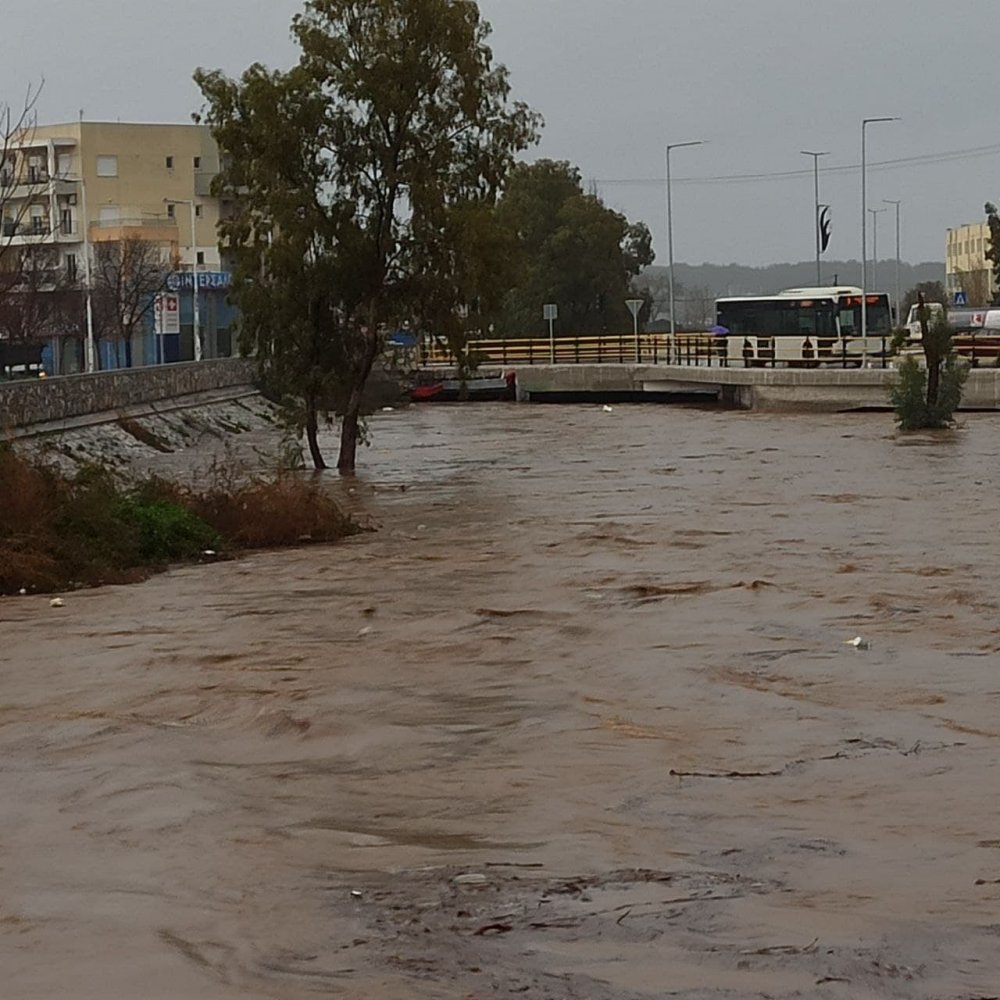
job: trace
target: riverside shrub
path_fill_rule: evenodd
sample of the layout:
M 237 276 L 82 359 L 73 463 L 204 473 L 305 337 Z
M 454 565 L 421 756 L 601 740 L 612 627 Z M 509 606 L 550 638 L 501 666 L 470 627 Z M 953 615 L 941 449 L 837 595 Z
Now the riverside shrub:
M 232 488 L 217 486 L 203 492 L 154 477 L 126 483 L 101 466 L 88 466 L 71 476 L 18 455 L 9 447 L 0 446 L 0 575 L 0 593 L 61 590 L 80 586 L 137 581 L 172 562 L 198 558 L 203 552 L 295 544 L 305 541 L 330 541 L 362 530 L 317 483 L 286 472 L 274 479 L 254 478 Z

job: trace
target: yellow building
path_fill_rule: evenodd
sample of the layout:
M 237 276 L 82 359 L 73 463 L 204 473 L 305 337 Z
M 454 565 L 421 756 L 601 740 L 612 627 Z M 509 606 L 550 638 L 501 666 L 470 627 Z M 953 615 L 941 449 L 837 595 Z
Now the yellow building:
M 993 286 L 992 263 L 984 256 L 989 247 L 989 227 L 985 221 L 963 225 L 948 230 L 946 242 L 946 289 L 953 301 L 955 293 L 964 292 L 969 306 L 983 306 L 991 303 Z
M 175 271 L 221 272 L 216 230 L 222 203 L 211 195 L 211 184 L 219 168 L 219 151 L 207 125 L 77 122 L 33 127 L 13 143 L 0 170 L 2 245 L 51 247 L 57 276 L 82 283 L 86 274 L 85 260 L 95 244 L 138 237 L 160 245 Z M 60 368 L 75 367 L 72 361 Z

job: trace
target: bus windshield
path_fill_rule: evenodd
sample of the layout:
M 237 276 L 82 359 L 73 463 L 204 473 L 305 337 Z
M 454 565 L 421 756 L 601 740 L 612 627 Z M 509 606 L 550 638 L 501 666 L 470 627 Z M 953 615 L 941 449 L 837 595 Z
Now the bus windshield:
M 877 336 L 888 335 L 891 331 L 891 319 L 888 298 L 885 294 L 868 294 L 866 298 L 866 327 L 868 336 Z M 839 315 L 841 334 L 845 336 L 861 336 L 861 295 L 851 296 L 842 296 L 839 301 Z

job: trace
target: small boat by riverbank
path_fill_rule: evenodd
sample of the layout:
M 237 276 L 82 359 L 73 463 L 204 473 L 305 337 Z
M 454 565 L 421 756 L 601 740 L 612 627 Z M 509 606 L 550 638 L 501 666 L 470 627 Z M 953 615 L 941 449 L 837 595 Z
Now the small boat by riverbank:
M 514 400 L 516 396 L 516 374 L 510 371 L 501 376 L 479 378 L 473 377 L 465 381 L 465 391 L 463 395 L 461 379 L 444 379 L 440 381 L 417 384 L 410 389 L 410 397 L 412 402 L 452 402 L 464 399 L 468 401 L 493 401 Z
M 422 384 L 413 386 L 410 391 L 410 399 L 414 402 L 426 402 L 439 398 L 445 389 L 442 383 L 437 382 L 436 383 Z

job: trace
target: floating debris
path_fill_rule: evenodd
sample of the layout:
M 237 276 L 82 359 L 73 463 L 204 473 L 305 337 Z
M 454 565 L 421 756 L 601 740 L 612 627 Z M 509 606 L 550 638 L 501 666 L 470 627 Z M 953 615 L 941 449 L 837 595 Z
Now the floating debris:
M 457 885 L 478 885 L 485 884 L 488 880 L 486 875 L 479 873 L 466 873 L 454 877 L 452 881 Z
M 870 648 L 870 642 L 866 639 L 860 636 L 856 636 L 849 640 L 845 640 L 844 644 L 850 645 L 856 649 L 862 650 L 866 650 Z

